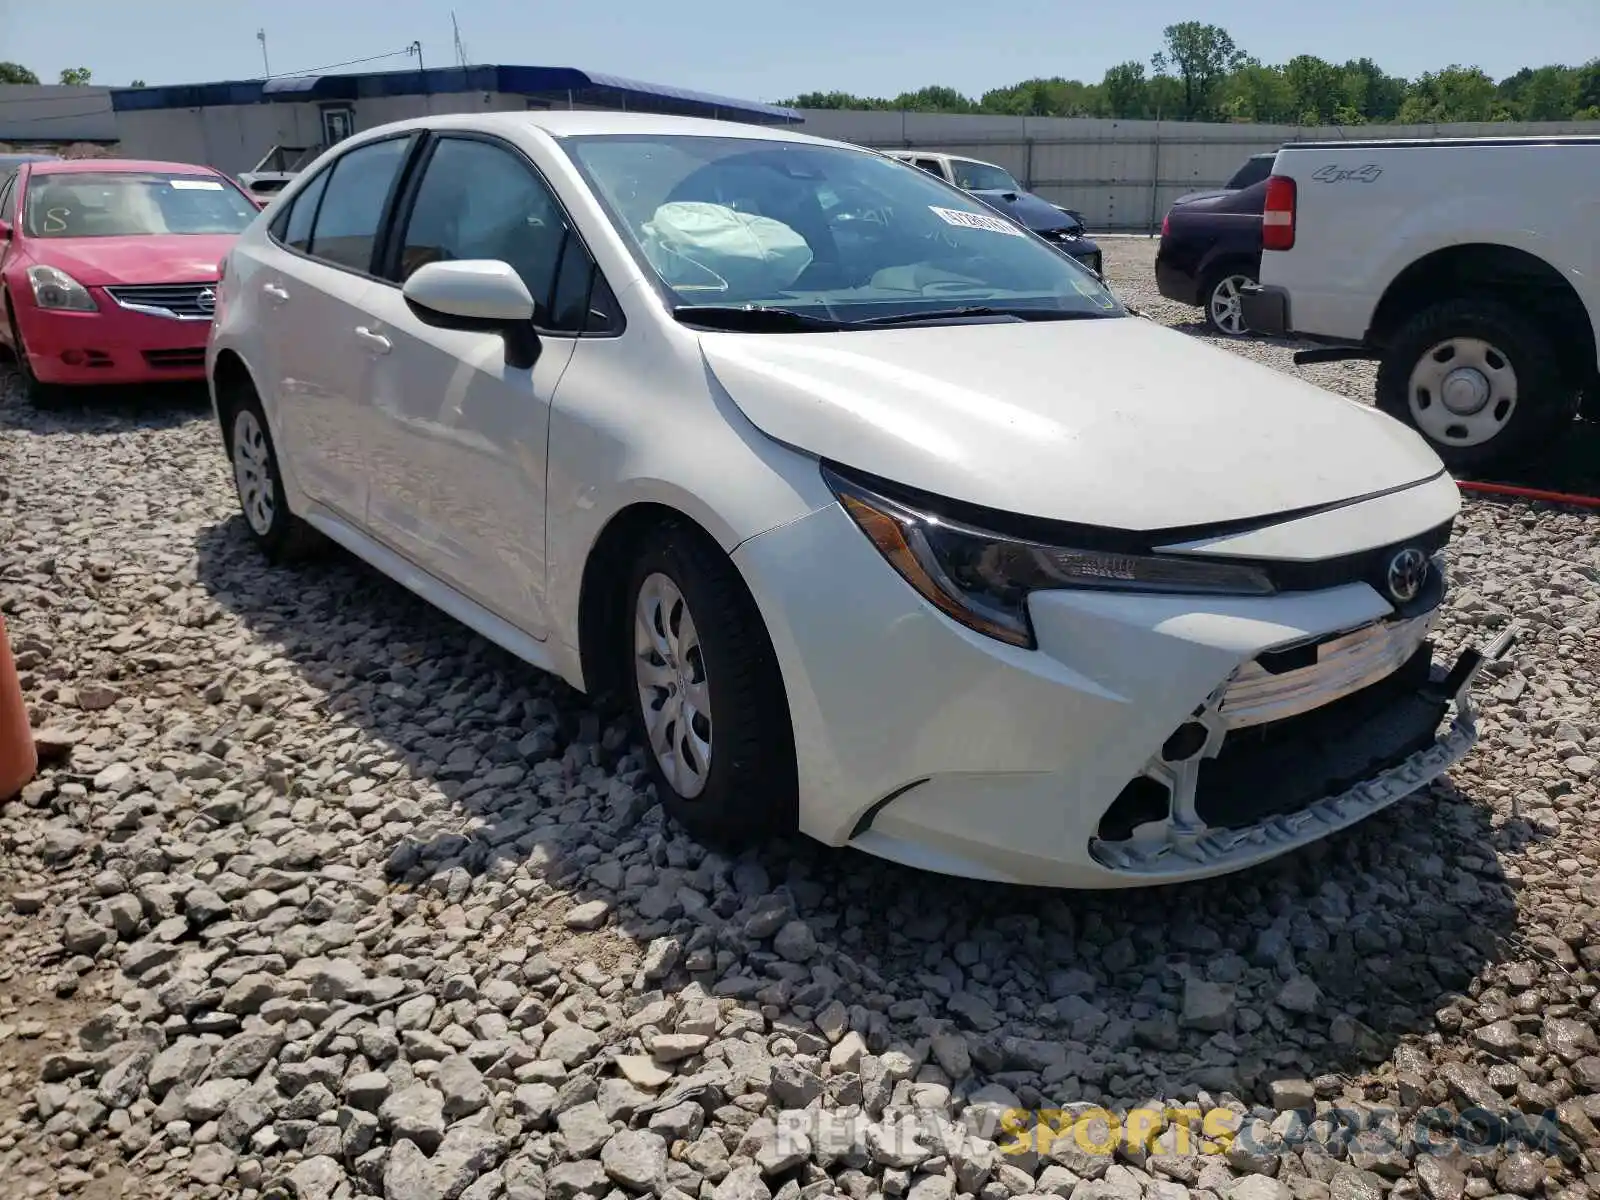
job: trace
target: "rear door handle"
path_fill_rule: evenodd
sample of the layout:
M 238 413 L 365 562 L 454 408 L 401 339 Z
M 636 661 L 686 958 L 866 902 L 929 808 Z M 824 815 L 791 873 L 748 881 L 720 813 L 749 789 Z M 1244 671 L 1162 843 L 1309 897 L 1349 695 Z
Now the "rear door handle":
M 285 302 L 290 298 L 287 290 L 273 283 L 267 283 L 262 286 L 262 291 L 273 303 L 278 304 Z
M 368 347 L 370 351 L 376 354 L 387 354 L 392 348 L 392 344 L 388 338 L 365 327 L 357 327 L 354 332 Z

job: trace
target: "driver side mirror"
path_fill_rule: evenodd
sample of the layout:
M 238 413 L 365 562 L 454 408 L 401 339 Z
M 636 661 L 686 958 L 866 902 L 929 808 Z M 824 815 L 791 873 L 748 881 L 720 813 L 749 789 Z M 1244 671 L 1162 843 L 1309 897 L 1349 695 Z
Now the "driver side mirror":
M 403 284 L 402 293 L 413 314 L 423 322 L 436 327 L 496 333 L 504 339 L 506 364 L 515 369 L 532 369 L 539 357 L 543 346 L 533 326 L 537 305 L 522 279 L 507 262 L 486 259 L 427 263 L 415 270 Z

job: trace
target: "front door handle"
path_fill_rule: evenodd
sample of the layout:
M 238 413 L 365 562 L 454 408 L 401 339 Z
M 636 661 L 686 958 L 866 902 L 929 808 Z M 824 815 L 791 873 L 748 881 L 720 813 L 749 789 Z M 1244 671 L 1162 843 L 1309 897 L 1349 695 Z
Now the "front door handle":
M 275 304 L 282 304 L 290 298 L 287 290 L 273 283 L 267 283 L 262 286 L 263 293 Z
M 392 348 L 392 344 L 388 338 L 365 327 L 357 327 L 355 333 L 368 347 L 371 352 L 377 354 L 387 354 Z

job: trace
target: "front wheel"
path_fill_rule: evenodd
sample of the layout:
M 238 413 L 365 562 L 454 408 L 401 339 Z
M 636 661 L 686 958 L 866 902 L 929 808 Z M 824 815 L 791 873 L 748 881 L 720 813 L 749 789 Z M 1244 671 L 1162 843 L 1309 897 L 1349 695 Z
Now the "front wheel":
M 1573 410 L 1574 389 L 1562 378 L 1555 350 L 1547 336 L 1515 310 L 1492 300 L 1469 298 L 1442 302 L 1417 314 L 1397 332 L 1379 366 L 1376 394 L 1378 408 L 1418 429 L 1450 469 L 1470 469 L 1527 456 L 1544 446 Z
M 1244 319 L 1242 305 L 1242 291 L 1244 287 L 1257 282 L 1251 274 L 1237 269 L 1225 269 L 1209 278 L 1205 289 L 1206 321 L 1211 329 L 1226 336 L 1239 337 L 1251 332 Z
M 24 394 L 28 401 L 36 407 L 44 407 L 61 397 L 59 386 L 42 382 L 33 370 L 19 325 L 7 297 L 5 305 L 7 319 L 12 340 L 14 364 L 23 384 Z
M 648 748 L 651 771 L 665 812 L 700 840 L 715 843 L 747 843 L 769 834 L 791 832 L 796 826 L 796 771 L 792 729 L 776 656 L 757 609 L 732 564 L 714 543 L 692 526 L 673 521 L 652 534 L 635 560 L 628 590 L 626 638 L 632 714 L 636 737 Z

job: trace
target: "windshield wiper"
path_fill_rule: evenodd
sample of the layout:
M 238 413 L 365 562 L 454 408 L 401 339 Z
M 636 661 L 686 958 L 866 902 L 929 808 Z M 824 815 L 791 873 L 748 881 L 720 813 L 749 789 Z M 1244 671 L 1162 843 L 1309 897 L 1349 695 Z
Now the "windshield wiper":
M 673 318 L 684 323 L 733 330 L 768 332 L 832 331 L 847 327 L 843 322 L 779 307 L 721 305 L 679 305 L 672 309 Z
M 1093 319 L 1117 316 L 1111 311 L 1060 310 L 1025 307 L 1003 307 L 980 305 L 892 314 L 848 323 L 850 327 L 873 326 L 889 326 L 974 317 L 1014 317 L 1026 321 L 1043 321 Z

